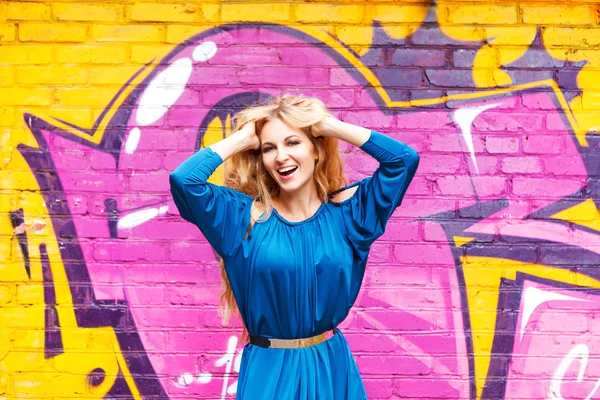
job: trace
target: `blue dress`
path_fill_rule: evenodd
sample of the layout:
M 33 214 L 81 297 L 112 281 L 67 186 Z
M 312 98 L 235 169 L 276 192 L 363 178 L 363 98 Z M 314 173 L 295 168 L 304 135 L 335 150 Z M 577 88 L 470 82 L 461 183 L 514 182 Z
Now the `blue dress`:
M 350 186 L 359 186 L 352 197 L 340 203 L 324 202 L 312 217 L 300 222 L 289 222 L 274 210 L 272 216 L 265 221 L 255 223 L 245 238 L 251 217 L 252 197 L 229 188 L 208 183 L 208 178 L 224 160 L 209 148 L 202 149 L 183 162 L 170 176 L 171 189 L 175 202 L 182 217 L 198 226 L 206 238 L 223 260 L 241 316 L 250 335 L 282 339 L 308 338 L 332 329 L 344 320 L 357 297 L 363 278 L 370 246 L 381 235 L 393 211 L 400 203 L 416 171 L 419 157 L 412 148 L 388 136 L 372 131 L 369 140 L 360 147 L 380 163 L 374 175 Z M 243 350 L 236 400 L 344 400 L 367 399 L 363 383 L 355 361 L 341 330 L 331 338 L 315 346 L 297 349 L 280 349 L 264 348 L 248 343 Z

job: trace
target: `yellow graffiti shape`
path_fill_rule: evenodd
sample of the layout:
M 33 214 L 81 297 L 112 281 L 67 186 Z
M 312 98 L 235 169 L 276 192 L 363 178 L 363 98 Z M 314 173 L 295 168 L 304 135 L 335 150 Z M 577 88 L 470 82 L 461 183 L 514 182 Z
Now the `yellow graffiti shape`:
M 5 169 L 0 169 L 0 181 L 10 183 L 2 193 L 0 205 L 0 275 L 3 279 L 0 283 L 0 395 L 12 398 L 104 398 L 113 386 L 119 374 L 123 376 L 134 398 L 142 399 L 125 361 L 114 331 L 111 327 L 87 328 L 78 327 L 69 284 L 51 219 L 36 181 L 20 153 L 13 146 L 10 160 Z M 61 345 L 49 352 L 46 340 L 48 330 L 59 336 Z M 10 213 L 22 208 L 24 222 L 14 228 Z M 28 254 L 25 258 L 18 235 L 26 234 Z M 48 308 L 55 321 L 50 324 L 45 320 Z M 8 177 L 16 171 L 23 171 L 17 180 Z M 22 137 L 21 142 L 30 142 L 32 138 Z M 49 302 L 48 291 L 52 291 L 53 300 Z
M 568 62 L 587 62 L 577 75 L 577 83 L 583 94 L 574 98 L 569 104 L 581 129 L 585 131 L 600 132 L 600 119 L 597 114 L 600 109 L 600 51 L 596 49 L 600 43 L 600 29 L 595 24 L 594 15 L 598 13 L 600 5 L 580 0 L 558 5 L 543 3 L 520 4 L 512 1 L 491 4 L 481 1 L 463 4 L 448 0 L 439 0 L 437 7 L 439 24 L 445 35 L 456 40 L 482 42 L 483 46 L 476 53 L 473 64 L 473 80 L 477 87 L 492 87 L 513 84 L 510 75 L 501 69 L 522 57 L 529 49 L 539 32 L 545 48 L 553 58 Z
M 461 257 L 467 294 L 469 315 L 472 335 L 477 399 L 480 399 L 487 377 L 491 359 L 491 352 L 494 335 L 500 290 L 500 282 L 503 277 L 514 281 L 518 271 L 533 276 L 554 281 L 591 288 L 600 289 L 600 281 L 575 272 L 543 265 L 525 263 L 514 260 L 474 256 Z

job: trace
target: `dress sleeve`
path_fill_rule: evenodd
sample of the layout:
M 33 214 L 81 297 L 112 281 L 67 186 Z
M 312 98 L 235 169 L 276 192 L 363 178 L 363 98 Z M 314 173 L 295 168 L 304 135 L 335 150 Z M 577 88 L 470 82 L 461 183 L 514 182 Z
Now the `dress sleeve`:
M 221 157 L 210 148 L 205 148 L 190 157 L 185 161 L 170 174 L 170 185 L 172 196 L 180 214 L 184 219 L 197 225 L 210 244 L 222 258 L 226 259 L 233 254 L 243 240 L 250 222 L 250 209 L 253 201 L 252 197 L 232 189 L 210 183 L 206 181 L 223 161 Z
M 419 155 L 412 148 L 405 144 L 381 133 L 372 130 L 369 140 L 360 147 L 364 151 L 379 161 L 379 167 L 373 175 L 361 181 L 355 193 L 348 201 L 348 208 L 345 213 L 345 220 L 349 237 L 357 249 L 363 252 L 367 252 L 373 242 L 384 233 L 385 227 L 394 210 L 400 205 L 406 191 L 416 172 L 419 162 Z

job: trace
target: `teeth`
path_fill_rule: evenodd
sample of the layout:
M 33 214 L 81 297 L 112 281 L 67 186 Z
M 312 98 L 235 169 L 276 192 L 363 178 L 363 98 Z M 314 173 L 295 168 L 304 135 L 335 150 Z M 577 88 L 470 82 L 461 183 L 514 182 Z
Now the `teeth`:
M 287 172 L 291 170 L 297 168 L 294 166 L 289 166 L 291 167 L 286 167 L 278 170 L 279 173 L 282 173 Z

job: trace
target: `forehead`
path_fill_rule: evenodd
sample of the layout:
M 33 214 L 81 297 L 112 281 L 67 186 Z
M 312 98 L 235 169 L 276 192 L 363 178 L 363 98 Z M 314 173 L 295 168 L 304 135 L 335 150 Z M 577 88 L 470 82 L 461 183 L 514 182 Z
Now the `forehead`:
M 295 134 L 302 137 L 306 135 L 300 129 L 292 127 L 288 125 L 279 119 L 272 119 L 267 122 L 263 127 L 259 135 L 262 142 L 274 142 L 284 140 L 288 137 Z

